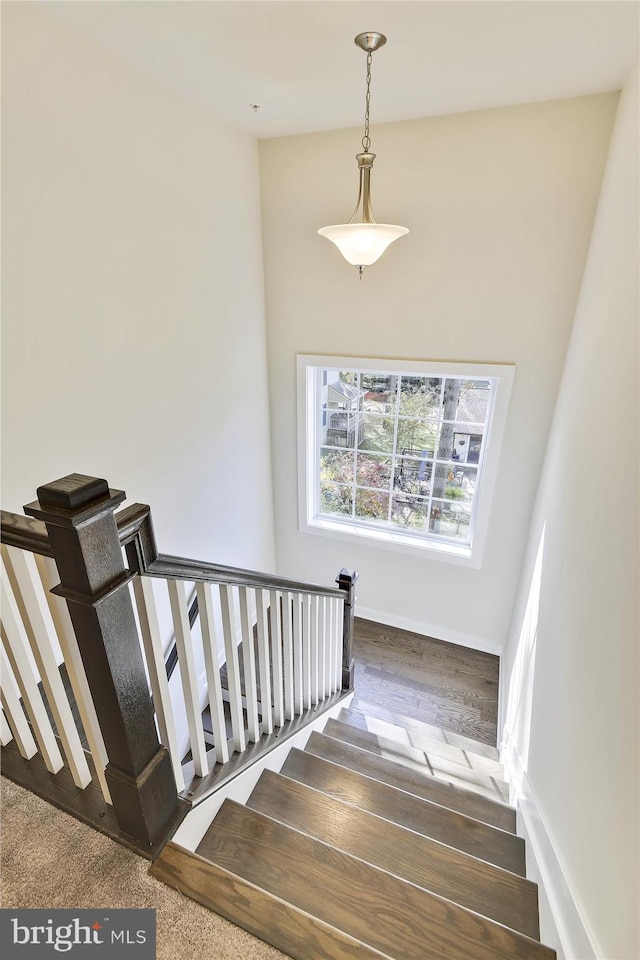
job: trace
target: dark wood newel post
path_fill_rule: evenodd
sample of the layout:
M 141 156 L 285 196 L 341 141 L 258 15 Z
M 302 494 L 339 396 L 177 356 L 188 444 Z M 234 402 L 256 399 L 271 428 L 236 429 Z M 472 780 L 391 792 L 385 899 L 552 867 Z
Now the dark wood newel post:
M 72 474 L 37 489 L 38 500 L 24 507 L 25 513 L 45 522 L 61 582 L 53 591 L 66 599 L 100 724 L 109 760 L 105 773 L 118 823 L 122 831 L 144 844 L 151 846 L 163 839 L 179 812 L 177 794 L 168 752 L 158 741 L 128 584 L 133 575 L 124 564 L 114 512 L 126 495 L 122 491 L 110 490 L 105 480 Z
M 354 689 L 354 682 L 353 636 L 355 612 L 355 585 L 358 578 L 357 572 L 342 568 L 336 579 L 339 589 L 345 592 L 345 598 L 343 620 L 343 650 L 342 673 L 342 690 Z

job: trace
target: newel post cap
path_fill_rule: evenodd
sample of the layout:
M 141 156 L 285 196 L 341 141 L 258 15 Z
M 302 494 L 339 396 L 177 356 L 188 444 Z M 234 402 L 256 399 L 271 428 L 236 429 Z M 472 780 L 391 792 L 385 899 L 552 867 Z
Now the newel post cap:
M 359 576 L 357 571 L 344 568 L 343 567 L 336 578 L 336 583 L 342 584 L 343 583 L 348 583 L 355 584 Z
M 359 575 L 358 575 L 357 571 L 344 568 L 342 568 L 335 580 L 339 588 L 349 593 L 355 589 L 355 585 Z
M 70 527 L 77 527 L 101 515 L 115 511 L 116 507 L 127 497 L 124 491 L 110 489 L 106 480 L 76 473 L 73 473 L 37 488 L 37 500 L 23 507 L 26 514 L 57 526 Z

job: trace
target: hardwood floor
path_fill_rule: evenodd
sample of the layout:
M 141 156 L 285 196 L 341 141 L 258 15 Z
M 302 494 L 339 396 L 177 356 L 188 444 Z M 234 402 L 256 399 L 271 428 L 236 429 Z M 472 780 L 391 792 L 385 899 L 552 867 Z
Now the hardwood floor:
M 354 644 L 355 670 L 355 695 L 353 707 L 371 713 L 371 708 L 377 706 L 384 710 L 422 721 L 494 746 L 497 739 L 499 657 L 361 619 L 356 617 Z
M 539 942 L 537 886 L 526 879 L 524 840 L 515 834 L 515 809 L 504 803 L 501 765 L 495 748 L 466 736 L 495 738 L 498 670 L 497 658 L 359 620 L 355 631 L 356 700 L 310 735 L 303 749 L 291 747 L 279 773 L 265 768 L 244 804 L 226 799 L 193 853 L 169 842 L 150 869 L 153 875 L 257 934 L 296 960 L 319 956 L 342 960 L 426 960 L 555 960 L 556 953 Z M 455 727 L 446 731 L 436 722 Z

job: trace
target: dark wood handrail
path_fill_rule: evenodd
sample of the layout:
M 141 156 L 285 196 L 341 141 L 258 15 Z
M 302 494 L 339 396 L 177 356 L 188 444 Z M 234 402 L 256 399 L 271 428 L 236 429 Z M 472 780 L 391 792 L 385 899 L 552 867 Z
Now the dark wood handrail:
M 119 511 L 115 514 L 115 518 L 120 539 L 121 546 L 125 546 L 137 536 L 150 513 L 150 506 L 136 503 Z
M 1 510 L 1 537 L 2 543 L 40 555 L 53 558 L 54 554 L 50 543 L 45 524 L 41 521 L 34 518 Z M 116 513 L 115 517 L 121 545 L 126 546 L 139 532 L 149 513 L 149 507 L 141 504 L 135 504 Z
M 328 587 L 238 568 L 187 559 L 161 554 L 144 571 L 147 576 L 169 579 L 218 583 L 331 597 L 335 599 L 344 599 L 344 593 L 340 589 Z
M 25 550 L 43 556 L 53 558 L 54 554 L 49 540 L 45 524 L 41 521 L 30 517 L 14 514 L 2 509 L 1 514 L 1 539 L 3 544 Z
M 146 562 L 136 563 L 139 573 L 154 577 L 180 580 L 212 582 L 272 590 L 279 590 L 337 598 L 344 598 L 344 592 L 338 589 L 301 581 L 278 577 L 251 570 L 162 554 L 157 554 Z M 53 557 L 53 551 L 43 521 L 2 510 L 1 519 L 2 543 L 48 557 Z M 133 544 L 145 527 L 150 525 L 150 507 L 142 504 L 134 504 L 114 514 L 121 545 Z
M 249 570 L 156 553 L 149 506 L 136 503 L 114 514 L 121 546 L 127 548 L 128 562 L 142 574 L 157 578 L 212 582 L 272 590 L 278 590 L 345 599 L 344 590 L 272 576 Z M 45 524 L 35 518 L 16 514 L 2 510 L 1 515 L 1 539 L 4 544 L 47 557 L 54 557 Z M 166 659 L 166 673 L 169 680 L 177 664 L 177 650 L 174 642 Z M 189 622 L 192 627 L 199 615 L 197 597 L 189 608 Z

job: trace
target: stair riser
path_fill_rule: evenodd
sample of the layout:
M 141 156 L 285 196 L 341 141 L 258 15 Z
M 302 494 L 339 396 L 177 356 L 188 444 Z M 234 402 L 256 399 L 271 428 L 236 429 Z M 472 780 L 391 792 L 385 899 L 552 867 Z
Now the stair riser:
M 227 870 L 221 868 L 170 842 L 150 869 L 151 875 L 270 944 L 296 960 L 308 960 L 312 957 L 321 960 L 393 960 L 389 956 L 375 950 L 315 918 L 296 909 Z

